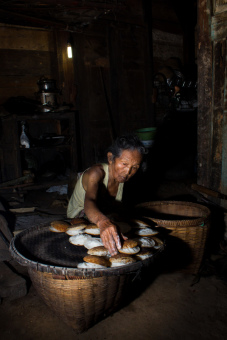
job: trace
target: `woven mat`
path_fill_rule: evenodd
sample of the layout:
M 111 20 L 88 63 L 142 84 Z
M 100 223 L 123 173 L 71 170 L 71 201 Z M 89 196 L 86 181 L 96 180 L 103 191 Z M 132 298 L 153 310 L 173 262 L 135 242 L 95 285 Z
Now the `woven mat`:
M 15 245 L 20 254 L 21 254 L 26 258 L 33 261 L 39 262 L 43 264 L 50 265 L 56 265 L 64 267 L 76 267 L 78 263 L 83 261 L 83 257 L 87 255 L 87 251 L 85 247 L 72 245 L 69 241 L 69 236 L 65 233 L 56 233 L 49 231 L 49 227 L 43 227 L 43 228 L 34 230 L 34 227 L 32 232 L 26 233 L 19 237 L 15 243 Z
M 17 215 L 16 218 L 15 226 L 14 230 L 19 230 L 28 229 L 32 227 L 33 226 L 38 225 L 43 223 L 47 223 L 56 220 L 61 220 L 65 217 L 62 215 L 56 215 L 44 216 L 37 214 L 32 214 L 30 215 L 23 215 L 21 216 Z

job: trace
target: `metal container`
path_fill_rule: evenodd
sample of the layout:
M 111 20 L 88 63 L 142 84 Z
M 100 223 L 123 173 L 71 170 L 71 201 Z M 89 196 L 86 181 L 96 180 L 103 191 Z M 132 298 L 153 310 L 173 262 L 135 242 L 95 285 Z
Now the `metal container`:
M 40 95 L 40 100 L 43 105 L 54 106 L 58 105 L 57 104 L 57 102 L 56 93 L 42 91 L 39 95 Z
M 46 105 L 40 105 L 38 108 L 38 112 L 43 112 L 44 113 L 51 112 L 54 108 L 54 107 Z
M 40 79 L 37 83 L 39 87 L 39 91 L 42 92 L 42 91 L 47 92 L 56 92 L 58 91 L 56 87 L 56 81 L 53 79 Z

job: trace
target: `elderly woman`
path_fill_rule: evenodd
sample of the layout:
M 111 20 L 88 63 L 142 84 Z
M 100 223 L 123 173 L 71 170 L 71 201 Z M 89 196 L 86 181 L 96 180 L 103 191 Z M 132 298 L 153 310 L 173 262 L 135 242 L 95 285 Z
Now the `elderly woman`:
M 79 216 L 84 213 L 89 221 L 97 225 L 100 229 L 100 236 L 103 242 L 103 244 L 109 251 L 111 255 L 117 254 L 117 250 L 121 248 L 121 240 L 116 226 L 106 214 L 106 206 L 111 207 L 111 205 L 122 200 L 124 183 L 134 176 L 140 167 L 143 157 L 146 152 L 146 150 L 142 143 L 135 134 L 118 137 L 113 144 L 108 150 L 107 155 L 107 159 L 108 163 L 100 164 L 96 164 L 84 171 L 82 175 L 77 182 L 69 203 L 67 210 L 67 217 L 72 218 Z M 126 238 L 122 235 L 125 240 Z

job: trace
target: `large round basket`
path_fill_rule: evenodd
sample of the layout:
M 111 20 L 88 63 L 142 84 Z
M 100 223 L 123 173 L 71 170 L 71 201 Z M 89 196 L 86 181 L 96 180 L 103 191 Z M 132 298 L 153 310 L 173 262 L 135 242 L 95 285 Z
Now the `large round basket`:
M 165 228 L 169 233 L 166 239 L 167 244 L 172 242 L 177 254 L 177 259 L 175 258 L 176 262 L 179 258 L 185 265 L 180 270 L 187 273 L 197 274 L 200 268 L 203 258 L 210 225 L 209 218 L 210 220 L 210 210 L 206 207 L 200 204 L 190 202 L 174 201 L 155 201 L 153 202 L 147 202 L 137 205 L 137 210 L 139 214 L 151 220 L 160 227 Z M 185 255 L 185 262 L 182 260 Z
M 52 233 L 47 225 L 40 225 L 33 227 L 18 234 L 12 239 L 10 246 L 10 250 L 14 259 L 22 265 L 27 266 L 31 280 L 38 293 L 49 307 L 58 315 L 60 319 L 70 326 L 78 333 L 85 331 L 104 317 L 117 310 L 124 297 L 124 292 L 128 289 L 130 284 L 142 269 L 150 266 L 157 259 L 164 249 L 164 245 L 157 250 L 152 257 L 142 261 L 138 261 L 132 264 L 123 266 L 104 269 L 78 269 L 77 264 L 83 261 L 83 257 L 88 253 L 84 247 L 72 245 L 69 241 L 69 236 L 65 233 Z

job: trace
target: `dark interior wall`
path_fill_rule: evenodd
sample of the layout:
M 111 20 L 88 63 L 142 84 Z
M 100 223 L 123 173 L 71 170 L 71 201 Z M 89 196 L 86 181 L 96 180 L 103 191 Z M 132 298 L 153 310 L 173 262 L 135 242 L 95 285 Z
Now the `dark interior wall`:
M 65 102 L 75 104 L 76 92 L 74 77 L 74 70 L 73 61 L 67 58 L 67 42 L 70 36 L 68 32 L 48 30 L 33 28 L 18 27 L 7 25 L 0 25 L 0 57 L 2 66 L 0 72 L 0 105 L 4 104 L 9 98 L 21 96 L 33 100 L 41 100 L 37 94 L 39 90 L 37 83 L 41 76 L 50 79 L 55 79 L 57 82 L 57 87 L 62 91 L 58 98 L 58 103 L 62 104 Z
M 45 76 L 51 78 L 56 75 L 56 72 L 58 68 L 55 47 L 53 32 L 38 29 L 14 27 L 5 25 L 0 25 L 0 58 L 2 66 L 0 70 L 0 104 L 3 104 L 8 98 L 18 96 L 24 96 L 30 99 L 36 99 L 35 94 L 38 90 L 37 82 L 41 76 Z
M 151 60 L 149 54 L 147 28 L 145 24 L 141 25 L 142 17 L 140 12 L 140 25 L 129 23 L 117 23 L 113 24 L 108 22 L 96 23 L 81 34 L 55 30 L 51 31 L 33 28 L 17 27 L 6 25 L 0 27 L 0 32 L 2 39 L 0 43 L 0 53 L 3 67 L 0 72 L 0 84 L 1 88 L 0 105 L 4 104 L 11 97 L 23 97 L 27 99 L 39 100 L 37 81 L 43 76 L 57 81 L 57 85 L 61 90 L 61 94 L 58 98 L 59 104 L 70 103 L 78 111 L 79 117 L 77 124 L 79 128 L 78 143 L 81 147 L 81 163 L 79 167 L 83 168 L 102 158 L 107 147 L 118 134 L 154 124 L 151 99 L 152 91 Z M 70 37 L 73 44 L 74 59 L 67 59 L 66 50 L 67 42 Z
M 198 95 L 199 110 L 198 117 L 198 184 L 224 194 L 227 194 L 227 186 L 226 171 L 227 167 L 226 146 L 227 135 L 226 128 L 226 83 L 226 53 L 227 49 L 226 45 L 227 19 L 227 6 L 225 1 L 215 2 L 208 2 L 198 1 L 198 66 L 198 78 L 199 82 Z M 227 207 L 226 200 L 221 200 L 218 198 L 220 204 L 226 208 Z
M 73 48 L 73 40 L 70 32 L 64 31 L 54 30 L 53 33 L 54 37 L 54 41 L 56 49 L 55 58 L 57 60 L 58 68 L 53 76 L 54 79 L 56 79 L 60 90 L 59 101 L 59 105 L 66 105 L 70 104 L 74 110 L 76 106 L 77 88 L 75 78 L 74 61 L 72 57 L 72 59 L 68 58 L 67 53 L 67 43 L 70 42 Z M 74 52 L 74 58 L 76 55 L 74 50 Z
M 19 96 L 35 99 L 35 94 L 38 90 L 37 81 L 43 74 L 47 77 L 56 79 L 62 94 L 59 98 L 59 104 L 70 103 L 77 112 L 77 143 L 79 147 L 79 162 L 78 169 L 82 170 L 92 163 L 103 159 L 106 149 L 116 135 L 139 128 L 156 125 L 155 114 L 152 101 L 153 61 L 149 44 L 152 40 L 148 33 L 152 11 L 144 16 L 144 9 L 140 1 L 130 1 L 129 10 L 125 13 L 120 14 L 116 20 L 102 20 L 93 22 L 89 27 L 75 32 L 20 27 L 5 25 L 0 25 L 0 53 L 3 66 L 0 71 L 0 105 L 10 97 Z M 172 16 L 169 9 L 169 22 L 170 32 L 166 32 L 169 26 L 156 26 L 156 38 L 153 42 L 153 48 L 155 52 L 155 65 L 164 61 L 169 57 L 182 55 L 182 34 L 178 31 L 172 30 L 171 25 Z M 66 47 L 69 37 L 73 44 L 74 59 L 68 59 L 66 53 Z M 169 39 L 170 35 L 173 40 Z
M 120 25 L 107 25 L 103 26 L 95 25 L 94 30 L 87 32 L 82 35 L 74 35 L 75 49 L 76 80 L 78 85 L 78 96 L 77 101 L 80 118 L 81 130 L 83 161 L 84 166 L 88 166 L 92 162 L 98 161 L 104 155 L 105 150 L 116 136 L 127 131 L 131 131 L 141 127 L 152 126 L 154 123 L 154 116 L 152 110 L 151 98 L 152 92 L 152 80 L 150 70 L 150 62 L 149 58 L 146 28 L 142 28 L 131 25 L 122 24 Z

